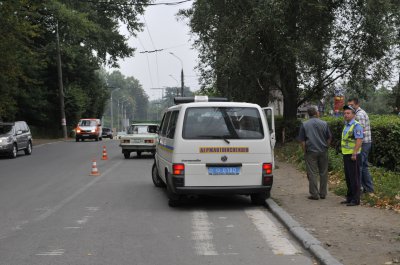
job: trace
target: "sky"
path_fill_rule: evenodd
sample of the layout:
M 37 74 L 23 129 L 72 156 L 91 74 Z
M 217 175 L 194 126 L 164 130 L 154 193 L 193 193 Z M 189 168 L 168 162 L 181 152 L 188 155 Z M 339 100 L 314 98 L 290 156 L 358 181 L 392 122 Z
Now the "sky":
M 145 25 L 143 31 L 138 33 L 136 37 L 130 37 L 128 42 L 130 46 L 136 48 L 134 57 L 119 60 L 120 69 L 117 69 L 126 77 L 132 76 L 138 80 L 151 100 L 158 99 L 162 97 L 162 89 L 153 89 L 155 88 L 172 87 L 181 86 L 180 74 L 183 64 L 184 78 L 185 86 L 189 87 L 193 92 L 200 88 L 198 81 L 198 74 L 194 69 L 197 65 L 197 51 L 192 48 L 193 41 L 190 35 L 190 28 L 186 25 L 188 20 L 177 20 L 176 13 L 181 9 L 186 9 L 191 7 L 192 1 L 180 4 L 181 5 L 169 6 L 162 5 L 154 6 L 148 6 L 144 15 L 140 19 Z M 156 53 L 140 53 L 144 51 L 151 51 L 158 49 L 164 49 Z M 120 31 L 128 36 L 125 26 L 121 26 Z M 170 2 L 175 2 L 175 0 L 159 0 L 155 3 Z M 170 52 L 176 55 L 178 58 L 174 57 Z

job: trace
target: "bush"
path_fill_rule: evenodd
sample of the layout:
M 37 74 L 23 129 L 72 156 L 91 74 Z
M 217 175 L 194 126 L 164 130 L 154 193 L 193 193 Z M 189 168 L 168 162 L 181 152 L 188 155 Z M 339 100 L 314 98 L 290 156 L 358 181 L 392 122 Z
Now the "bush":
M 394 171 L 400 171 L 400 117 L 393 115 L 371 115 L 370 118 L 372 139 L 373 139 L 372 149 L 368 160 L 375 166 L 381 166 Z M 325 117 L 322 119 L 327 121 L 333 135 L 333 140 L 331 146 L 333 147 L 340 145 L 341 135 L 343 127 L 343 118 Z

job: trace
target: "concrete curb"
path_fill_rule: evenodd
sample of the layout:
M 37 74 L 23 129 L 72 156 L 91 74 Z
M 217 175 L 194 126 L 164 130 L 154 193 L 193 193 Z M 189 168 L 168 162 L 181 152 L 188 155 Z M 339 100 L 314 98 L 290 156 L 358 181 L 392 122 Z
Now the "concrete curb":
M 322 247 L 322 243 L 305 230 L 300 224 L 296 221 L 284 210 L 274 201 L 270 198 L 265 201 L 268 207 L 274 215 L 276 217 L 283 223 L 298 241 L 302 244 L 304 248 L 311 252 L 318 260 L 321 264 L 326 265 L 343 265 L 330 254 L 327 250 Z

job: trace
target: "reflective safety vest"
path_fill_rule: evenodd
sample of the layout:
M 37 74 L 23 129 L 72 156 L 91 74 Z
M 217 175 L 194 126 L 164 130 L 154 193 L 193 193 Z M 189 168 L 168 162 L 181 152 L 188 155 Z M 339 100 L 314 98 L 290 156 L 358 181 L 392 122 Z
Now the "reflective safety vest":
M 353 154 L 354 148 L 356 144 L 356 140 L 353 133 L 355 125 L 360 123 L 356 121 L 350 126 L 350 127 L 348 131 L 347 131 L 345 135 L 345 130 L 346 126 L 344 126 L 342 133 L 341 145 L 342 153 L 342 154 L 346 155 L 347 154 Z M 361 146 L 360 149 L 358 151 L 359 154 L 361 151 Z

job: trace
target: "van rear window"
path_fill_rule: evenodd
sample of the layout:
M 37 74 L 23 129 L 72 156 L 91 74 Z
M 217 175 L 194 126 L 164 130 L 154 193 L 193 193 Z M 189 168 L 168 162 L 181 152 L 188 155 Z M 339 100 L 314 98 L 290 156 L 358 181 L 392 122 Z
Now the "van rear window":
M 258 109 L 254 108 L 230 107 L 194 107 L 186 109 L 182 135 L 184 139 L 260 139 L 264 138 L 264 135 L 261 118 Z

